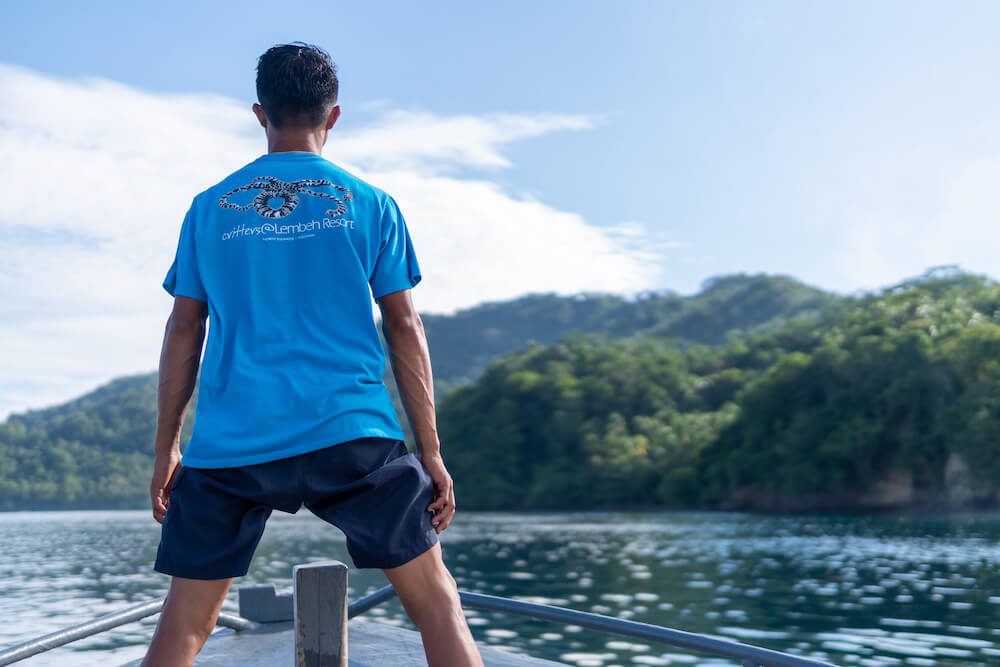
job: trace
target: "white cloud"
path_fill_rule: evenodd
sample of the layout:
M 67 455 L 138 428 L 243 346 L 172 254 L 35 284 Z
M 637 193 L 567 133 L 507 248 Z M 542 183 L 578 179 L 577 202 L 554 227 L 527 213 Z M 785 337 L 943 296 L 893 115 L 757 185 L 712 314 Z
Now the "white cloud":
M 4 351 L 0 368 L 0 414 L 68 399 L 118 375 L 155 369 L 170 299 L 159 285 L 174 253 L 180 222 L 193 196 L 265 151 L 264 136 L 247 104 L 219 95 L 150 93 L 100 78 L 61 79 L 0 63 L 0 145 L 5 159 L 0 162 L 0 243 L 4 244 L 0 273 L 0 345 Z M 602 230 L 574 212 L 561 211 L 531 197 L 509 192 L 483 176 L 470 177 L 467 171 L 512 167 L 502 151 L 507 143 L 563 130 L 586 130 L 596 122 L 592 117 L 554 114 L 500 114 L 441 116 L 424 111 L 386 110 L 374 124 L 347 134 L 333 132 L 325 155 L 394 195 L 407 217 L 425 279 L 414 291 L 414 300 L 424 312 L 448 312 L 483 301 L 511 298 L 531 291 L 632 291 L 657 287 L 660 255 L 672 242 L 645 237 L 638 222 Z
M 560 130 L 581 130 L 591 128 L 595 120 L 586 116 L 551 114 L 496 114 L 451 116 L 443 117 L 424 111 L 389 110 L 374 124 L 355 134 L 337 137 L 334 146 L 338 159 L 353 163 L 367 170 L 409 168 L 423 172 L 440 170 L 450 166 L 507 167 L 511 165 L 500 149 L 510 142 L 534 137 Z

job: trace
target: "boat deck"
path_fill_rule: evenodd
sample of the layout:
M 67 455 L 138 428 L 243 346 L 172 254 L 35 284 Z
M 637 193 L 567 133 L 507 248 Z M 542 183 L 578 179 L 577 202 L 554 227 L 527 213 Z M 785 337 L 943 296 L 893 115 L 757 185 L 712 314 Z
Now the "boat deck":
M 197 667 L 294 667 L 294 649 L 293 622 L 261 623 L 257 628 L 237 632 L 227 628 L 212 634 L 193 664 Z M 419 632 L 379 621 L 354 618 L 348 622 L 348 651 L 350 667 L 426 667 L 427 663 Z M 565 667 L 565 663 L 545 660 L 478 642 L 486 667 Z M 138 667 L 141 659 L 127 663 L 121 667 Z

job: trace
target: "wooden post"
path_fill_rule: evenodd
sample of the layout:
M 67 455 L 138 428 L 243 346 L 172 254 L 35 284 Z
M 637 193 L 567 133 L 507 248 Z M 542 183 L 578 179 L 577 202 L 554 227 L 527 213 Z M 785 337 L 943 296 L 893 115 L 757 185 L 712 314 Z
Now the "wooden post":
M 348 667 L 347 565 L 340 561 L 330 560 L 293 566 L 294 623 L 295 629 L 295 667 Z

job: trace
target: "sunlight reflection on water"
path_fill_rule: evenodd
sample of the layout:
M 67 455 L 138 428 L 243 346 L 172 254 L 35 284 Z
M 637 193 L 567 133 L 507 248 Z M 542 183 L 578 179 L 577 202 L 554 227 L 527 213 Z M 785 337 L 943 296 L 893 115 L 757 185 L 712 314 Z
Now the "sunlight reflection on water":
M 446 561 L 462 589 L 563 606 L 720 636 L 845 664 L 876 665 L 943 665 L 1000 664 L 1000 516 L 971 514 L 948 516 L 769 516 L 699 513 L 463 513 L 441 537 Z M 146 512 L 94 512 L 0 513 L 0 645 L 11 644 L 164 594 L 168 578 L 152 570 L 160 529 Z M 477 640 L 584 667 L 624 665 L 688 665 L 694 658 L 669 648 L 557 624 L 468 610 L 469 621 Z M 235 582 L 223 610 L 237 613 L 236 587 L 245 583 L 273 583 L 289 591 L 292 564 L 335 557 L 351 565 L 341 532 L 303 511 L 294 516 L 274 513 L 247 577 Z M 29 665 L 106 666 L 141 657 L 156 620 L 150 618 L 31 659 Z M 350 594 L 353 599 L 387 583 L 379 570 L 351 570 Z M 378 620 L 413 628 L 396 599 L 367 613 Z M 732 664 L 699 659 L 698 665 Z

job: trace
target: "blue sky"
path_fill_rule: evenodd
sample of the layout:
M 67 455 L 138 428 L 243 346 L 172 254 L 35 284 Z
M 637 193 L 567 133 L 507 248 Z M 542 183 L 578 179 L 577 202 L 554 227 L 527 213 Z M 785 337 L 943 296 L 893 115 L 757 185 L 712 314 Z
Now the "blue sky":
M 399 195 L 429 279 L 414 299 L 426 310 L 439 312 L 534 291 L 675 289 L 689 294 L 709 276 L 740 271 L 782 273 L 840 292 L 882 287 L 943 263 L 996 275 L 1000 116 L 998 24 L 1000 5 L 981 3 L 622 2 L 464 3 L 315 3 L 298 15 L 273 2 L 82 3 L 37 1 L 3 7 L 0 35 L 0 86 L 7 109 L 0 114 L 0 147 L 9 158 L 0 178 L 16 203 L 0 215 L 0 233 L 15 267 L 0 275 L 6 294 L 0 340 L 23 361 L 4 360 L 0 413 L 62 399 L 121 372 L 153 370 L 168 299 L 159 287 L 189 197 L 264 151 L 262 134 L 250 115 L 256 57 L 271 44 L 299 39 L 324 46 L 339 64 L 343 115 L 325 151 Z M 81 182 L 74 208 L 54 199 L 66 177 Z M 49 366 L 37 373 L 43 349 Z M 78 361 L 83 348 L 96 359 Z

